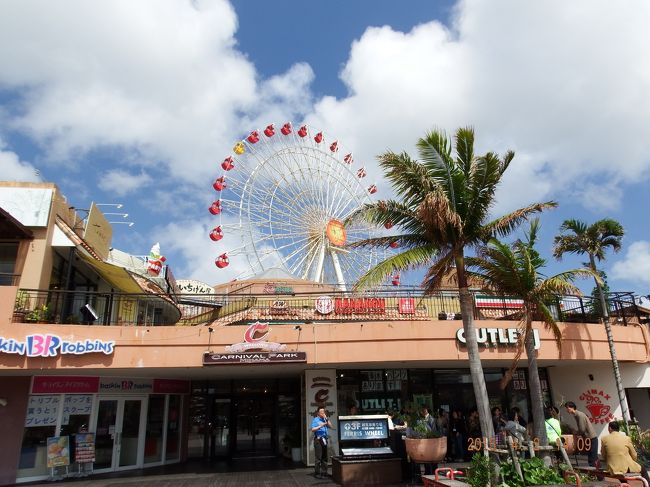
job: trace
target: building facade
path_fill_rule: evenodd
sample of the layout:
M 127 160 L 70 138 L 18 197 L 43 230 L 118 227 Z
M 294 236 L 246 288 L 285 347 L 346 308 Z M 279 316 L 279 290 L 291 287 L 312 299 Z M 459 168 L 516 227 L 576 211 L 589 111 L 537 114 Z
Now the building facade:
M 72 472 L 84 468 L 82 434 L 91 433 L 94 446 L 94 473 L 140 468 L 190 460 L 284 455 L 296 447 L 304 463 L 314 462 L 308 426 L 316 407 L 325 404 L 333 421 L 355 407 L 362 413 L 376 414 L 420 404 L 445 411 L 458 410 L 467 414 L 475 404 L 456 292 L 451 288 L 423 298 L 417 290 L 387 289 L 365 294 L 341 293 L 335 287 L 294 279 L 275 270 L 248 281 L 227 283 L 208 290 L 194 285 L 165 286 L 165 282 L 147 278 L 124 257 L 111 258 L 111 249 L 102 257 L 102 243 L 91 244 L 75 232 L 74 218 L 64 227 L 59 213 L 69 208 L 57 202 L 54 186 L 46 219 L 21 222 L 9 208 L 0 244 L 12 249 L 4 263 L 12 259 L 11 282 L 0 287 L 0 408 L 5 453 L 0 459 L 0 485 L 44 479 L 51 475 L 48 459 L 69 455 Z M 555 307 L 563 336 L 561 350 L 541 323 L 535 323 L 538 359 L 545 403 L 558 405 L 572 399 L 590 418 L 601 435 L 609 420 L 621 417 L 605 331 L 601 324 L 589 322 L 588 306 L 564 297 Z M 503 379 L 516 354 L 518 322 L 508 317 L 517 303 L 507 299 L 496 300 L 475 294 L 475 319 L 490 404 L 508 411 L 517 405 L 530 420 L 530 402 L 525 356 L 509 382 Z M 629 403 L 642 428 L 650 428 L 650 373 L 648 369 L 650 342 L 647 325 L 621 313 L 614 320 L 613 333 Z M 33 309 L 36 297 L 50 309 L 46 320 L 27 322 L 16 311 L 28 304 Z M 88 303 L 98 317 L 81 324 L 68 318 Z M 58 245 L 59 231 L 71 242 L 62 253 Z M 62 275 L 55 262 L 64 258 Z

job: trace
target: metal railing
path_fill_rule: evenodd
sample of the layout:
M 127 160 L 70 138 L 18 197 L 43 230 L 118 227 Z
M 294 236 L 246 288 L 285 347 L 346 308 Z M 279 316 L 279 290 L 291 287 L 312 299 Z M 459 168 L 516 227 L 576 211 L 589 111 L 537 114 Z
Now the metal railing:
M 0 286 L 17 286 L 20 278 L 20 274 L 18 274 L 4 273 L 0 272 Z
M 61 323 L 74 324 L 131 325 L 194 325 L 215 322 L 225 324 L 244 323 L 254 321 L 281 322 L 332 322 L 462 320 L 458 291 L 451 290 L 440 291 L 424 297 L 418 288 L 388 288 L 365 292 L 315 292 L 284 294 L 259 294 L 237 292 L 223 295 L 183 294 L 175 295 L 175 303 L 166 295 L 138 294 L 51 290 L 19 290 L 15 304 L 14 321 Z M 595 298 L 583 296 L 558 296 L 548 305 L 555 320 L 564 322 L 596 323 L 600 321 L 600 304 Z M 473 313 L 476 320 L 518 320 L 523 303 L 510 297 L 488 295 L 478 291 L 473 298 Z M 640 321 L 639 311 L 632 293 L 609 293 L 607 300 L 611 322 L 624 325 Z

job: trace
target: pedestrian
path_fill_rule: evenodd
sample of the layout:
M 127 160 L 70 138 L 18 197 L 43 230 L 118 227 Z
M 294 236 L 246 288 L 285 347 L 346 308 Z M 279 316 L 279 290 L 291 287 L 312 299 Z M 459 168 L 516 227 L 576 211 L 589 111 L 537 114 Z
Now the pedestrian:
M 650 483 L 647 470 L 643 466 L 636 462 L 637 458 L 637 453 L 630 438 L 619 431 L 620 427 L 617 421 L 609 422 L 608 429 L 609 434 L 602 439 L 601 455 L 606 465 L 607 471 L 612 474 L 619 475 L 629 473 L 640 473 L 645 480 Z
M 578 411 L 575 402 L 569 401 L 565 403 L 565 410 L 575 418 L 576 424 L 577 434 L 586 440 L 589 439 L 590 441 L 584 444 L 590 448 L 586 448 L 589 466 L 594 467 L 598 467 L 600 463 L 598 459 L 598 438 L 593 427 L 585 413 Z
M 324 407 L 318 407 L 317 414 L 313 419 L 311 425 L 311 431 L 314 435 L 313 439 L 315 456 L 315 477 L 320 478 L 326 478 L 328 475 L 328 445 L 329 439 L 328 430 L 334 428 L 328 417 Z

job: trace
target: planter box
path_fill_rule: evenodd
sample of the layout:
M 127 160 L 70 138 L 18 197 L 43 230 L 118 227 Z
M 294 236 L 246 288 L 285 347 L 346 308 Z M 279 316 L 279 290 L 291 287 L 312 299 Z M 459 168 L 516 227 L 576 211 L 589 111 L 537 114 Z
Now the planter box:
M 359 486 L 374 485 L 399 484 L 402 482 L 401 469 L 401 458 L 357 460 L 346 460 L 339 457 L 332 457 L 332 477 L 335 482 L 344 486 L 351 486 L 355 485 Z
M 447 452 L 447 437 L 442 437 L 440 438 L 416 439 L 410 438 L 406 438 L 405 441 L 406 452 L 412 461 L 418 463 L 437 463 L 443 461 Z

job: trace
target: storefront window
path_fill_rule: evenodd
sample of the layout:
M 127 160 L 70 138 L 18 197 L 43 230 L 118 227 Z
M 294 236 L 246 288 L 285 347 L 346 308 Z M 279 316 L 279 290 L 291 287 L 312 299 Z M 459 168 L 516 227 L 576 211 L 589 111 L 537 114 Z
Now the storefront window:
M 165 395 L 151 395 L 149 398 L 146 433 L 144 457 L 144 464 L 158 462 L 162 460 L 162 456 L 164 417 Z
M 179 459 L 180 443 L 180 423 L 181 395 L 169 395 L 169 402 L 167 420 L 166 456 L 165 457 L 166 461 Z
M 48 475 L 47 460 L 47 438 L 55 436 L 61 401 L 61 395 L 42 395 L 40 396 L 30 396 L 25 421 L 25 426 L 18 468 L 17 477 L 26 477 Z

